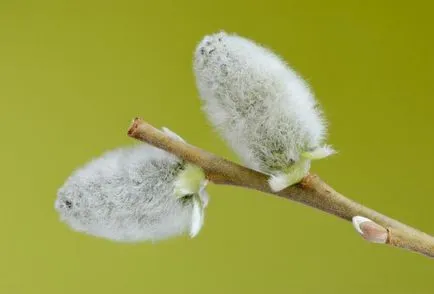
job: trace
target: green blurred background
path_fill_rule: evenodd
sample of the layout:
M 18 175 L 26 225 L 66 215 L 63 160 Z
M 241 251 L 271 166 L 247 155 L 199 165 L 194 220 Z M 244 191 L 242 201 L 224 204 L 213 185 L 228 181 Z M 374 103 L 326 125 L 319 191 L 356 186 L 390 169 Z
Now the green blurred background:
M 276 50 L 311 83 L 330 121 L 330 142 L 340 151 L 339 155 L 315 163 L 313 169 L 339 191 L 364 204 L 430 233 L 434 233 L 434 199 L 432 189 L 434 159 L 433 110 L 434 77 L 433 5 L 428 1 L 238 1 L 234 0 L 210 1 L 4 1 L 0 1 L 0 87 L 1 179 L 0 228 L 2 235 L 0 246 L 0 294 L 103 293 L 249 293 L 434 293 L 434 262 L 425 257 L 400 250 L 366 243 L 355 233 L 350 224 L 302 205 L 237 188 L 212 186 L 208 189 L 212 197 L 204 229 L 196 239 L 178 238 L 154 245 L 146 243 L 133 245 L 119 244 L 73 232 L 59 221 L 53 207 L 56 191 L 73 170 L 106 150 L 134 142 L 125 135 L 133 116 L 141 116 L 156 126 L 168 126 L 194 144 L 235 160 L 235 156 L 213 132 L 201 111 L 192 73 L 192 51 L 203 36 L 222 29 L 254 39 Z

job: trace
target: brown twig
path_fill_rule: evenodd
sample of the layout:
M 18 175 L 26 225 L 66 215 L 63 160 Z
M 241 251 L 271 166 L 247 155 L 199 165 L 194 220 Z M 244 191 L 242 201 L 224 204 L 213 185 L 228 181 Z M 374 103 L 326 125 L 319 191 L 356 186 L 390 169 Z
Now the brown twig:
M 318 176 L 310 174 L 303 179 L 301 183 L 287 188 L 279 192 L 272 192 L 267 184 L 268 176 L 264 174 L 219 157 L 196 147 L 170 137 L 139 118 L 135 118 L 128 131 L 129 136 L 157 147 L 173 154 L 185 160 L 202 168 L 206 175 L 207 179 L 216 184 L 238 186 L 252 189 L 275 195 L 305 204 L 341 218 L 350 222 L 354 217 L 360 216 L 368 218 L 374 225 L 360 225 L 359 232 L 367 241 L 378 243 L 385 243 L 395 247 L 404 248 L 434 258 L 434 238 L 431 236 L 379 213 L 343 196 L 325 183 Z M 378 242 L 374 235 L 370 238 L 372 232 L 380 233 L 387 232 L 387 237 L 384 242 Z

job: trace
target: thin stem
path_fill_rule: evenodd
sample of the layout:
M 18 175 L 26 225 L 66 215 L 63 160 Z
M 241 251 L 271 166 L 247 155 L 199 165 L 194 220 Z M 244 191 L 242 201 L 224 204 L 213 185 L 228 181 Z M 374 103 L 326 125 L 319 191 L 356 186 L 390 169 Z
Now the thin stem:
M 227 160 L 179 140 L 175 140 L 141 119 L 136 117 L 128 131 L 129 136 L 164 150 L 202 168 L 206 175 L 207 179 L 216 184 L 225 185 L 233 185 L 256 190 L 271 194 L 302 203 L 351 222 L 354 216 L 362 216 L 368 218 L 388 231 L 387 244 L 420 253 L 430 257 L 434 257 L 434 238 L 431 236 L 377 212 L 341 195 L 315 175 L 309 174 L 298 184 L 277 192 L 271 191 L 267 181 L 269 176 Z

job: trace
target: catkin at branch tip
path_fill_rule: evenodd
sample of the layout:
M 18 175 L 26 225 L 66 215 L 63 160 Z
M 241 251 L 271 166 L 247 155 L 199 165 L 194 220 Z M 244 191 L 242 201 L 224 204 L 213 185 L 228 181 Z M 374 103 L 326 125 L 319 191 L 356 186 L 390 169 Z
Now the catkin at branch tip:
M 187 233 L 193 236 L 198 233 L 203 223 L 203 211 L 207 202 L 207 195 L 202 184 L 206 183 L 204 177 L 201 183 L 192 185 L 188 179 L 179 179 L 189 165 L 175 156 L 157 148 L 145 144 L 141 144 L 133 147 L 120 148 L 107 153 L 74 172 L 59 190 L 55 206 L 60 215 L 62 220 L 75 230 L 116 241 L 133 242 L 150 240 L 155 241 Z M 202 173 L 193 174 L 195 181 L 201 180 Z M 189 194 L 181 194 L 177 193 L 177 189 L 182 189 Z M 177 182 L 186 183 L 187 187 L 181 186 Z M 191 187 L 196 187 L 196 191 L 191 191 Z

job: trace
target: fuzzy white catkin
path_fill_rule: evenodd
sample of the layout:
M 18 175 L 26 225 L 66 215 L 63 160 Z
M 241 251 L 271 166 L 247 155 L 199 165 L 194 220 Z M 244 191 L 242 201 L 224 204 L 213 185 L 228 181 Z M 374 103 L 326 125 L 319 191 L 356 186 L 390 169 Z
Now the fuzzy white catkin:
M 314 97 L 305 81 L 280 58 L 271 51 L 243 37 L 220 32 L 206 37 L 198 44 L 194 56 L 194 70 L 197 85 L 203 104 L 203 108 L 212 123 L 236 152 L 249 167 L 271 175 L 270 185 L 273 190 L 280 190 L 300 180 L 310 169 L 310 159 L 322 158 L 334 152 L 330 147 L 320 147 L 326 133 L 325 123 Z
M 180 197 L 175 195 L 176 185 L 180 175 L 187 165 L 182 160 L 164 151 L 145 144 L 141 144 L 133 147 L 122 148 L 109 152 L 94 160 L 75 172 L 59 190 L 55 206 L 60 215 L 62 220 L 75 230 L 83 232 L 96 236 L 124 242 L 132 242 L 149 240 L 154 241 L 168 238 L 189 232 L 193 236 L 199 232 L 203 219 L 195 222 L 194 218 L 207 203 L 207 196 L 204 190 L 196 191 L 204 202 L 202 206 L 195 206 L 193 200 L 197 195 L 191 195 Z

